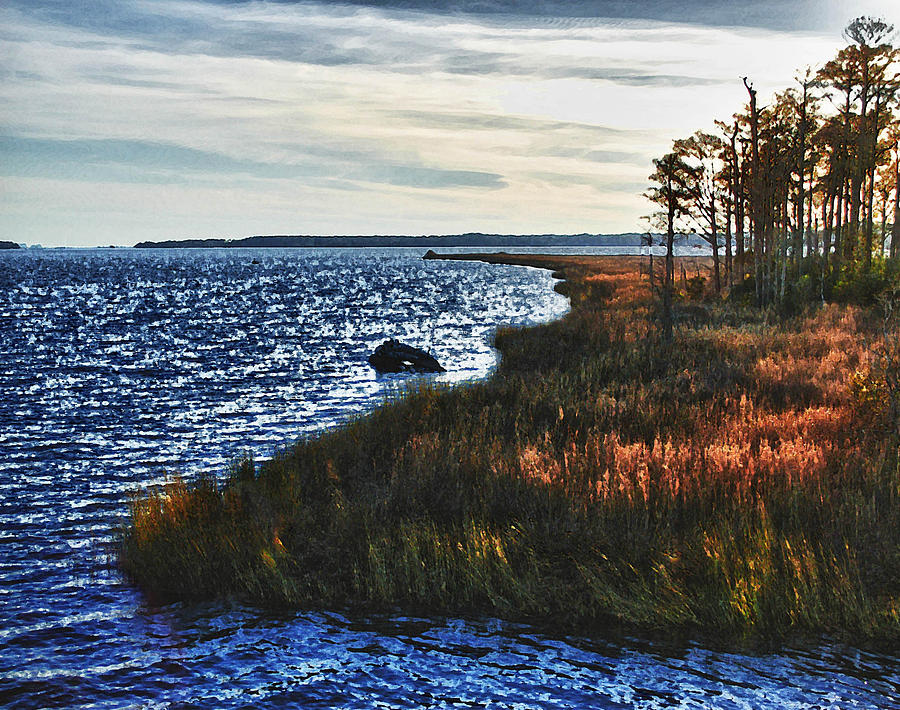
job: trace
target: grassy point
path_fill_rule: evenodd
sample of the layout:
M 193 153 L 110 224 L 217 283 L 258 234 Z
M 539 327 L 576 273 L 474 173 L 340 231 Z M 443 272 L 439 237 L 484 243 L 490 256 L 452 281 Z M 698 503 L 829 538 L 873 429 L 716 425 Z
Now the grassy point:
M 500 329 L 495 338 L 503 359 L 487 380 L 452 388 L 423 384 L 338 429 L 301 442 L 261 466 L 236 465 L 222 484 L 209 477 L 135 498 L 130 524 L 122 533 L 120 563 L 131 579 L 156 598 L 196 599 L 232 595 L 260 604 L 295 607 L 346 607 L 487 615 L 547 622 L 569 629 L 624 627 L 669 634 L 708 634 L 735 640 L 776 642 L 792 636 L 823 633 L 856 641 L 895 643 L 900 637 L 900 441 L 894 408 L 879 375 L 879 355 L 891 348 L 875 311 L 831 304 L 784 321 L 716 299 L 678 305 L 673 343 L 660 339 L 653 317 L 655 306 L 637 257 L 480 254 L 443 256 L 554 269 L 573 307 L 558 321 L 526 329 Z

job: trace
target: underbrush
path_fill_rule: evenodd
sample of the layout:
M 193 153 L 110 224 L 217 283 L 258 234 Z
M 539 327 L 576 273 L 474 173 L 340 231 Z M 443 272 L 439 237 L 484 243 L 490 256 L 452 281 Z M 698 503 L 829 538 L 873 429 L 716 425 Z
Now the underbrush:
M 671 632 L 697 632 L 770 640 L 796 633 L 827 633 L 850 638 L 895 641 L 900 637 L 900 436 L 880 402 L 853 384 L 879 368 L 879 354 L 894 342 L 871 311 L 831 305 L 779 325 L 715 303 L 702 319 L 684 319 L 671 345 L 656 337 L 648 295 L 629 259 L 527 257 L 527 262 L 562 270 L 573 308 L 565 318 L 536 328 L 498 332 L 501 366 L 487 381 L 451 388 L 422 384 L 341 428 L 306 440 L 260 466 L 237 464 L 221 485 L 209 478 L 136 497 L 121 547 L 121 568 L 157 599 L 234 595 L 262 604 L 302 607 L 347 606 L 455 613 L 482 613 L 552 622 L 569 628 L 617 624 Z

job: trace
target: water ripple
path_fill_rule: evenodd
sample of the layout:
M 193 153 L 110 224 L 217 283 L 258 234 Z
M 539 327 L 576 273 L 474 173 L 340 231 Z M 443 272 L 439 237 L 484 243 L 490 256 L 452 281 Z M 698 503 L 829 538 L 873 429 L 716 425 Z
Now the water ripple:
M 450 370 L 438 380 L 456 382 L 486 374 L 495 361 L 489 337 L 499 323 L 519 324 L 557 317 L 566 307 L 547 272 L 472 263 L 423 262 L 414 251 L 219 250 L 197 251 L 68 250 L 0 253 L 0 704 L 16 708 L 61 707 L 558 708 L 626 708 L 889 707 L 900 694 L 900 659 L 827 643 L 766 655 L 740 655 L 693 645 L 674 647 L 644 640 L 558 637 L 541 629 L 493 620 L 266 612 L 231 603 L 153 606 L 119 577 L 112 563 L 114 535 L 125 520 L 129 491 L 206 469 L 222 470 L 229 460 L 247 451 L 262 459 L 306 433 L 335 425 L 395 394 L 404 378 L 375 375 L 365 358 L 385 338 L 396 337 L 430 349 Z

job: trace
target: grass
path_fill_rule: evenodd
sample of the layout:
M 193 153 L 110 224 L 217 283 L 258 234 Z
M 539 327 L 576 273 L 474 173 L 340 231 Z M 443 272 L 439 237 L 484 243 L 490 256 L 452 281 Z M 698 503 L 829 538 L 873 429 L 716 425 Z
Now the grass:
M 896 407 L 880 369 L 893 341 L 874 311 L 830 305 L 783 323 L 720 303 L 681 304 L 674 343 L 662 343 L 653 325 L 653 305 L 634 258 L 499 256 L 486 259 L 557 269 L 573 309 L 559 321 L 524 330 L 500 330 L 495 338 L 503 360 L 486 381 L 451 388 L 422 384 L 343 427 L 299 443 L 261 466 L 238 462 L 222 484 L 210 477 L 191 484 L 177 483 L 133 500 L 131 523 L 122 536 L 120 562 L 126 574 L 156 599 L 192 599 L 231 595 L 269 606 L 391 608 L 432 613 L 482 613 L 576 628 L 621 627 L 772 642 L 807 633 L 893 644 L 900 638 L 900 462 Z

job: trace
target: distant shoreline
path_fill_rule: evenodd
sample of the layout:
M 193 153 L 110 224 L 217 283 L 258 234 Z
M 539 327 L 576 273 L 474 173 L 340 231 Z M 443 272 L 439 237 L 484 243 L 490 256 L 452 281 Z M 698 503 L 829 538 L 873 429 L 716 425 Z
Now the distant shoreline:
M 638 247 L 646 245 L 646 235 L 638 233 L 558 235 L 553 234 L 523 235 L 468 233 L 452 235 L 425 235 L 421 236 L 401 235 L 354 235 L 332 236 L 290 235 L 254 236 L 236 239 L 215 238 L 207 239 L 190 239 L 138 242 L 134 248 L 196 248 L 273 247 L 407 247 L 430 248 L 466 247 L 493 248 L 552 247 Z M 662 243 L 662 236 L 653 234 L 654 245 Z

